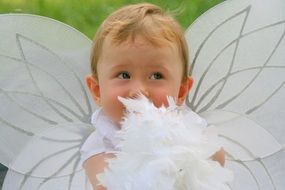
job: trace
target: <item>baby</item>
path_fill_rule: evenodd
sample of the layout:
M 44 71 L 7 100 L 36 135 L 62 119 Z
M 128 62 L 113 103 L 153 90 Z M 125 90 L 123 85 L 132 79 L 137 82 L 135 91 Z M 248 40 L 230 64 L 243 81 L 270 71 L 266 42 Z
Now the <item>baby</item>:
M 178 23 L 169 15 L 156 6 L 151 4 L 144 3 L 126 6 L 112 13 L 102 24 L 97 32 L 94 42 L 91 60 L 92 75 L 86 77 L 86 81 L 95 102 L 100 108 L 92 117 L 92 122 L 96 129 L 95 133 L 91 134 L 81 149 L 86 173 L 92 185 L 94 190 L 104 189 L 99 183 L 96 175 L 102 172 L 107 165 L 106 160 L 115 156 L 108 151 L 115 150 L 118 140 L 115 135 L 116 131 L 120 129 L 120 122 L 124 114 L 124 107 L 117 97 L 131 98 L 135 98 L 142 94 L 152 101 L 157 108 L 163 105 L 168 106 L 167 96 L 172 96 L 179 106 L 183 104 L 193 83 L 193 79 L 187 75 L 188 67 L 188 51 L 183 31 Z M 222 149 L 211 158 L 223 165 L 225 159 L 223 150 Z

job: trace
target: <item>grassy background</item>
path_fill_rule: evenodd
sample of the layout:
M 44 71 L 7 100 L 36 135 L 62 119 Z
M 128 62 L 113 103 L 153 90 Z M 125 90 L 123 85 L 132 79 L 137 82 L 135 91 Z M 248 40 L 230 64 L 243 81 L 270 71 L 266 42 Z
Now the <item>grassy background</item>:
M 175 11 L 177 20 L 185 29 L 200 15 L 211 7 L 223 1 L 224 0 L 147 0 L 143 1 L 139 0 L 0 0 L 0 13 L 30 13 L 50 17 L 68 24 L 72 26 L 85 34 L 89 37 L 92 38 L 99 25 L 111 12 L 124 5 L 132 3 L 144 2 L 148 2 L 156 4 L 166 10 Z

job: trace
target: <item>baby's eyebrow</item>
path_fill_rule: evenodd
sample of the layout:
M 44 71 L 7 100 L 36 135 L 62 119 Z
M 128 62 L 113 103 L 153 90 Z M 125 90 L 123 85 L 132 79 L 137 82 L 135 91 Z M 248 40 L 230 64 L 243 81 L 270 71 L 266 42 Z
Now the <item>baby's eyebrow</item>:
M 159 62 L 157 63 L 152 63 L 148 65 L 144 65 L 139 69 L 141 69 L 147 72 L 162 72 L 168 74 L 166 73 L 171 73 L 170 67 L 169 69 L 165 64 Z M 126 63 L 120 63 L 108 66 L 111 71 L 124 70 L 130 70 L 134 68 L 138 68 L 138 67 L 139 66 L 134 63 L 128 63 L 124 62 Z
M 165 65 L 161 64 L 152 64 L 154 65 L 150 65 L 148 68 L 161 71 L 170 72 L 169 67 L 168 69 Z
M 132 64 L 126 63 L 121 63 L 123 64 L 119 64 L 111 65 L 109 68 L 112 70 L 116 70 L 129 68 L 133 65 Z

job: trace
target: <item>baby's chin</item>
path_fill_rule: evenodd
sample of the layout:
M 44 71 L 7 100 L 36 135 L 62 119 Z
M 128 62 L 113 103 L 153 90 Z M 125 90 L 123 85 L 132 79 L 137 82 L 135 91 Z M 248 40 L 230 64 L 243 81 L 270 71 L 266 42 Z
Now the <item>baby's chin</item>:
M 115 125 L 119 127 L 120 128 L 122 127 L 120 127 L 124 117 L 124 111 L 122 114 L 118 114 L 109 116 L 109 117 Z

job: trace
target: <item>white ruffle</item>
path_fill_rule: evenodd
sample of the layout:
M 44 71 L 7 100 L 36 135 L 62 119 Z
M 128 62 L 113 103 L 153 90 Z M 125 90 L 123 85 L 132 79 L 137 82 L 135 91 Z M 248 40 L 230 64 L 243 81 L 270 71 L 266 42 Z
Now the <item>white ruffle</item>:
M 119 141 L 119 140 L 116 135 L 116 131 L 119 130 L 119 126 L 118 126 L 107 117 L 104 113 L 102 109 L 97 109 L 92 115 L 91 122 L 96 129 L 95 130 L 86 140 L 82 146 L 80 151 L 81 153 L 81 159 L 82 163 L 91 157 L 98 154 L 117 150 L 116 147 Z
M 128 112 L 122 123 L 122 129 L 118 133 L 118 138 L 122 139 L 117 146 L 121 150 L 116 152 L 116 158 L 109 160 L 109 166 L 103 173 L 98 175 L 101 184 L 109 190 L 224 190 L 229 189 L 227 184 L 232 178 L 232 173 L 225 168 L 221 167 L 219 163 L 210 159 L 213 154 L 221 148 L 216 143 L 213 133 L 206 133 L 207 122 L 187 107 L 177 107 L 172 99 L 169 99 L 169 108 L 163 107 L 157 108 L 144 97 L 140 97 L 139 99 L 135 100 L 119 98 L 126 107 Z

